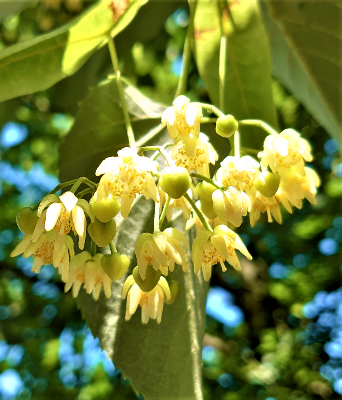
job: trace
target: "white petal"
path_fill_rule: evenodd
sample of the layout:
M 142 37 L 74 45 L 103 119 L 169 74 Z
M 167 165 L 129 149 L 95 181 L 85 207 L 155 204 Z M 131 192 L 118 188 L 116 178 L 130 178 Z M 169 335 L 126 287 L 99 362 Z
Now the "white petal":
M 79 236 L 83 236 L 84 234 L 85 226 L 84 221 L 85 223 L 85 214 L 83 210 L 80 206 L 76 205 L 72 210 L 72 217 L 74 225 L 76 231 Z
M 49 231 L 53 229 L 57 221 L 60 214 L 62 208 L 62 204 L 60 203 L 54 203 L 50 205 L 47 210 L 46 215 L 45 227 L 46 231 Z
M 134 314 L 139 304 L 141 297 L 143 293 L 140 288 L 137 284 L 134 284 L 131 289 L 129 293 L 130 293 L 129 306 L 129 312 L 131 315 Z
M 60 198 L 61 201 L 65 207 L 69 212 L 76 206 L 78 199 L 72 192 L 68 191 L 61 195 Z

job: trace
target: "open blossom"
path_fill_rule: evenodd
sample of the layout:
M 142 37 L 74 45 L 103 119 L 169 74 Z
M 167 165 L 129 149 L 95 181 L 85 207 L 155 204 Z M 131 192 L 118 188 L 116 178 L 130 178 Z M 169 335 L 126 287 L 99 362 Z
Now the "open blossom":
M 65 293 L 73 286 L 72 293 L 75 298 L 83 284 L 88 294 L 92 294 L 96 301 L 99 297 L 100 292 L 103 285 L 105 295 L 108 299 L 111 295 L 111 280 L 107 274 L 104 271 L 101 264 L 101 259 L 103 255 L 98 253 L 93 256 L 88 251 L 83 251 L 74 257 L 70 264 L 70 271 L 68 279 L 65 286 Z
M 225 187 L 233 186 L 240 191 L 245 191 L 247 195 L 254 194 L 255 190 L 253 184 L 255 180 L 258 176 L 260 172 L 260 166 L 258 162 L 249 156 L 244 156 L 240 158 L 228 156 L 221 163 L 221 167 L 217 173 L 217 180 L 219 184 Z
M 249 213 L 250 223 L 251 227 L 254 227 L 256 221 L 260 218 L 260 214 L 266 212 L 268 217 L 268 222 L 273 222 L 272 216 L 280 225 L 282 223 L 282 219 L 281 212 L 278 201 L 275 196 L 267 197 L 263 196 L 260 192 L 256 192 L 256 194 L 251 200 L 251 205 Z
M 207 177 L 210 177 L 209 170 L 209 166 L 210 162 L 213 166 L 218 159 L 218 155 L 213 147 L 209 142 L 209 140 L 207 136 L 201 133 L 199 139 L 194 142 L 193 148 L 185 145 L 182 141 L 178 141 L 171 149 L 171 157 L 175 162 L 177 166 L 186 168 L 189 172 L 196 172 Z
M 206 281 L 210 280 L 213 265 L 220 263 L 222 271 L 227 271 L 223 261 L 227 260 L 235 269 L 241 270 L 239 261 L 235 251 L 237 249 L 250 260 L 252 257 L 238 235 L 224 225 L 219 225 L 215 227 L 213 232 L 203 231 L 195 240 L 193 244 L 192 255 L 192 259 L 194 263 L 194 272 L 197 274 L 202 267 L 203 276 Z
M 159 281 L 155 287 L 149 292 L 143 292 L 136 283 L 132 275 L 130 275 L 126 280 L 123 289 L 122 298 L 125 299 L 127 295 L 126 314 L 125 319 L 128 321 L 137 309 L 139 304 L 141 308 L 142 323 L 146 324 L 151 319 L 156 319 L 158 325 L 161 321 L 161 320 L 164 303 L 164 299 L 171 300 L 171 294 L 169 286 L 164 277 L 160 277 Z
M 171 221 L 174 209 L 181 210 L 182 210 L 185 219 L 189 219 L 190 218 L 191 210 L 192 210 L 191 206 L 187 200 L 183 196 L 178 199 L 172 199 L 171 197 L 168 208 L 166 212 L 166 217 L 168 221 Z M 161 204 L 165 206 L 166 200 L 166 193 L 158 186 Z M 192 195 L 191 190 L 190 188 L 187 192 L 187 194 L 191 197 Z M 162 212 L 162 207 L 160 207 L 160 212 Z
M 316 204 L 315 196 L 317 192 L 317 188 L 320 184 L 320 179 L 316 172 L 312 168 L 304 167 L 305 172 L 304 176 L 293 170 L 289 172 L 286 180 L 281 180 L 278 191 L 275 196 L 288 212 L 292 214 L 291 204 L 300 210 L 302 207 L 302 201 L 305 197 L 311 204 Z
M 140 275 L 145 280 L 147 266 L 150 265 L 156 270 L 160 270 L 164 275 L 168 275 L 168 268 L 172 273 L 175 263 L 183 266 L 182 267 L 183 271 L 187 271 L 188 267 L 186 261 L 185 253 L 181 243 L 187 247 L 188 245 L 185 236 L 177 230 L 173 228 L 167 228 L 162 232 L 158 231 L 153 234 L 147 233 L 140 234 L 135 247 L 135 251 Z
M 59 249 L 56 249 L 56 239 L 58 234 L 55 230 L 50 232 L 44 233 L 35 241 L 32 241 L 33 234 L 23 236 L 22 242 L 11 252 L 11 258 L 22 254 L 25 258 L 33 256 L 34 260 L 32 268 L 32 271 L 38 273 L 43 265 L 53 264 L 54 267 L 57 268 L 62 277 L 62 281 L 66 281 L 68 279 L 69 267 L 69 260 L 74 257 L 74 248 L 72 239 L 68 236 L 64 236 L 64 239 L 62 245 Z
M 199 138 L 200 130 L 200 122 L 202 114 L 202 109 L 199 103 L 190 103 L 190 100 L 186 97 L 182 95 L 174 99 L 173 105 L 165 110 L 162 116 L 162 123 L 164 127 L 166 125 L 171 139 L 175 139 L 179 135 L 181 141 L 185 143 L 189 140 L 195 141 Z
M 59 196 L 51 194 L 45 197 L 40 203 L 37 214 L 39 218 L 36 227 L 34 231 L 32 240 L 36 241 L 45 230 L 48 232 L 54 229 L 54 230 L 58 232 L 55 245 L 58 252 L 65 240 L 65 236 L 69 234 L 72 229 L 79 237 L 79 241 L 78 244 L 80 249 L 83 249 L 85 244 L 87 222 L 84 210 L 92 220 L 95 219 L 86 200 L 77 198 L 72 192 L 69 191 Z
M 99 201 L 104 197 L 108 197 L 110 194 L 115 197 L 121 197 L 121 213 L 124 218 L 128 216 L 133 202 L 137 195 L 143 194 L 147 199 L 152 198 L 155 202 L 159 202 L 157 188 L 151 173 L 157 173 L 157 163 L 151 160 L 147 157 L 137 155 L 137 150 L 126 147 L 118 152 L 118 157 L 110 157 L 105 159 L 96 170 L 96 176 L 104 174 L 101 179 L 98 186 L 96 197 Z
M 264 143 L 264 149 L 261 153 L 261 163 L 265 168 L 269 166 L 273 172 L 278 172 L 281 177 L 286 179 L 287 171 L 289 168 L 294 167 L 298 173 L 305 175 L 304 167 L 305 163 L 304 160 L 308 162 L 312 161 L 311 148 L 309 144 L 305 139 L 301 138 L 299 133 L 292 129 L 286 129 L 277 136 L 273 135 L 267 136 Z

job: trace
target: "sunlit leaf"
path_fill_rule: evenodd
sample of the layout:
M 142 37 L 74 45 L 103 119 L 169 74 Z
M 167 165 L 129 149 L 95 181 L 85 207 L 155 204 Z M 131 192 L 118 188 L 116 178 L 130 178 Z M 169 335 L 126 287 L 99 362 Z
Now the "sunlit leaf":
M 148 0 L 135 0 L 114 25 L 112 14 L 108 7 L 108 1 L 103 1 L 88 10 L 74 21 L 56 30 L 10 47 L 0 52 L 0 101 L 39 91 L 48 88 L 65 77 L 74 74 L 96 50 L 106 43 L 108 32 L 114 37 L 129 24 L 139 9 Z

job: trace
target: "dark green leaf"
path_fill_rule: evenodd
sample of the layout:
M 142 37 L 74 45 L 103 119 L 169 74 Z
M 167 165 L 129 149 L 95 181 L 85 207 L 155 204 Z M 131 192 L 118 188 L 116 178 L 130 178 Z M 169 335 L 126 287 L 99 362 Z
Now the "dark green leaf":
M 65 77 L 74 74 L 96 50 L 106 43 L 108 32 L 114 37 L 128 25 L 134 17 L 139 9 L 148 0 L 135 0 L 114 25 L 112 18 L 112 14 L 108 7 L 108 1 L 103 1 L 88 10 L 80 17 L 74 21 L 52 32 L 22 43 L 17 44 L 6 49 L 0 53 L 0 101 L 31 93 L 48 88 Z
M 202 399 L 201 386 L 201 350 L 204 332 L 204 313 L 207 284 L 202 280 L 202 275 L 194 276 L 193 269 L 184 275 L 179 266 L 172 277 L 180 282 L 182 290 L 180 296 L 172 306 L 165 305 L 161 325 L 151 321 L 146 325 L 141 324 L 140 308 L 129 322 L 125 321 L 125 302 L 121 298 L 122 286 L 125 278 L 112 284 L 112 297 L 108 300 L 101 295 L 99 301 L 95 301 L 83 291 L 79 295 L 78 301 L 83 314 L 94 335 L 100 338 L 101 346 L 113 360 L 116 368 L 120 368 L 124 376 L 130 379 L 136 392 L 141 392 L 146 400 L 197 400 Z M 63 181 L 83 174 L 93 179 L 95 169 L 103 158 L 115 154 L 122 147 L 127 145 L 124 122 L 118 99 L 115 78 L 93 89 L 82 103 L 74 125 L 60 149 L 60 175 Z M 119 252 L 128 254 L 135 261 L 134 249 L 137 239 L 142 232 L 151 232 L 153 228 L 153 202 L 141 197 L 134 205 L 129 216 L 118 224 L 118 232 L 116 246 Z M 136 121 L 133 125 L 135 133 L 141 137 L 154 125 L 159 124 L 162 107 L 150 101 L 132 87 L 126 85 L 125 91 L 130 113 Z M 164 131 L 163 136 L 155 139 L 168 140 L 168 134 Z M 133 261 L 130 267 L 130 273 L 137 263 Z M 190 244 L 193 239 L 188 237 Z
M 256 2 L 250 1 L 234 2 L 231 6 L 231 12 L 237 29 L 232 28 L 225 11 L 223 21 L 225 30 L 227 30 L 227 49 L 228 55 L 226 65 L 227 77 L 224 94 L 225 113 L 233 114 L 237 120 L 247 118 L 260 119 L 277 128 L 276 112 L 272 97 L 270 57 L 267 39 L 259 14 Z M 219 106 L 219 91 L 220 87 L 219 76 L 220 35 L 219 18 L 216 2 L 211 2 L 200 0 L 197 7 L 195 17 L 195 56 L 200 75 L 208 91 L 214 105 Z M 265 136 L 258 128 L 242 130 L 242 142 L 245 147 L 260 146 Z
M 266 3 L 270 9 L 263 8 L 263 14 L 266 24 L 272 51 L 273 73 L 305 106 L 330 134 L 342 143 L 342 109 L 341 105 L 342 91 L 341 81 L 342 71 L 342 61 L 341 56 L 342 41 L 341 24 L 342 12 L 341 5 L 328 1 L 316 1 L 312 2 L 296 0 L 289 2 L 282 2 L 270 0 Z M 272 16 L 267 12 L 271 11 Z

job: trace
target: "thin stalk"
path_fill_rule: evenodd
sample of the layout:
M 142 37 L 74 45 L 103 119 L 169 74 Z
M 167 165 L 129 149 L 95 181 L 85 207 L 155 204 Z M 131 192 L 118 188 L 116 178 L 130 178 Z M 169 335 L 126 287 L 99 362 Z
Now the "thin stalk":
M 93 241 L 91 241 L 91 253 L 92 257 L 94 257 L 96 253 L 97 247 L 96 243 Z
M 108 34 L 108 45 L 111 59 L 116 78 L 118 90 L 121 102 L 123 114 L 124 116 L 129 145 L 132 149 L 136 147 L 134 135 L 130 120 L 126 102 L 123 88 L 121 80 L 121 73 L 119 68 L 117 55 L 115 47 L 114 41 L 110 34 Z
M 240 148 L 241 152 L 245 153 L 249 153 L 258 154 L 260 150 L 258 150 L 250 148 L 244 147 L 242 147 Z
M 202 108 L 206 109 L 208 113 L 213 113 L 217 115 L 219 117 L 226 115 L 220 110 L 216 107 L 210 104 L 202 103 L 198 103 L 200 104 Z
M 154 232 L 156 232 L 160 231 L 159 215 L 160 213 L 160 200 L 159 202 L 155 202 L 155 206 L 154 221 Z
M 191 177 L 195 177 L 202 180 L 207 182 L 208 183 L 212 185 L 218 189 L 222 190 L 223 188 L 218 185 L 211 179 L 202 175 L 195 173 L 191 173 L 190 175 Z
M 200 124 L 207 123 L 216 123 L 217 119 L 218 118 L 202 117 L 200 122 L 202 123 Z
M 165 150 L 165 149 L 162 145 L 159 150 L 160 152 L 163 156 L 169 165 L 170 167 L 174 167 L 176 166 L 175 163 L 169 155 Z
M 184 46 L 182 64 L 183 66 L 175 96 L 176 99 L 180 95 L 184 94 L 186 92 L 187 82 L 188 75 L 191 57 L 191 42 L 193 37 L 194 23 L 194 18 L 197 2 L 197 0 L 190 0 L 189 3 L 190 11 L 189 22 L 185 42 Z
M 168 195 L 167 194 L 166 202 L 161 215 L 160 217 L 160 221 L 159 222 L 161 228 L 163 223 L 163 222 L 165 218 L 167 211 L 168 208 L 171 200 L 171 197 Z
M 158 148 L 158 150 L 152 155 L 151 160 L 153 161 L 157 159 L 155 158 L 157 158 L 160 153 L 161 155 L 160 148 Z M 165 150 L 168 147 L 172 146 L 175 144 L 173 143 L 167 143 L 162 146 Z
M 136 141 L 136 147 L 140 147 L 152 139 L 160 132 L 164 129 L 164 127 L 161 123 L 156 127 L 154 128 L 145 135 Z
M 187 193 L 183 195 L 187 200 L 190 204 L 196 213 L 203 225 L 205 229 L 211 232 L 213 232 L 212 228 L 210 226 L 204 217 L 204 216 L 200 210 L 198 208 L 195 203 L 190 197 Z
M 240 157 L 240 136 L 239 131 L 236 131 L 234 135 L 234 155 L 238 160 Z
M 117 251 L 115 246 L 113 242 L 110 242 L 109 245 L 111 253 L 111 254 L 115 254 Z
M 262 129 L 268 133 L 269 135 L 278 136 L 278 134 L 276 130 L 274 129 L 269 125 L 263 121 L 255 119 L 246 119 L 248 120 L 244 120 L 238 121 L 238 122 L 240 126 L 256 126 Z
M 89 193 L 93 194 L 94 192 L 94 190 L 90 188 L 88 188 L 78 193 L 77 196 L 78 198 L 82 198 L 85 195 Z

